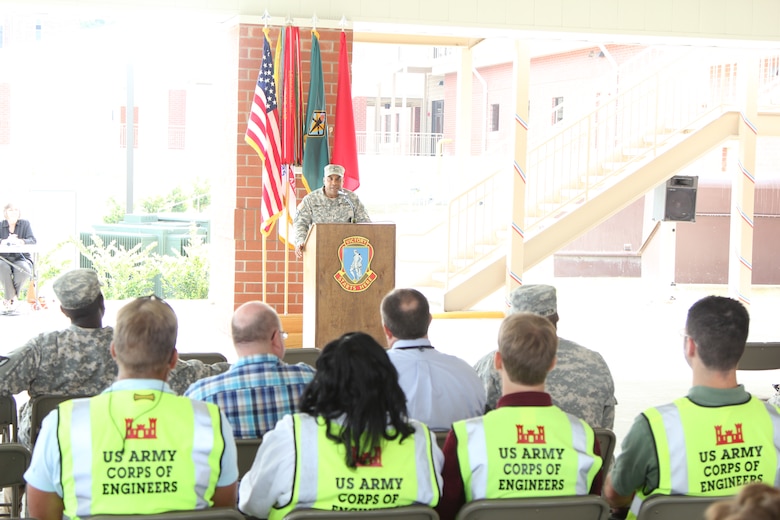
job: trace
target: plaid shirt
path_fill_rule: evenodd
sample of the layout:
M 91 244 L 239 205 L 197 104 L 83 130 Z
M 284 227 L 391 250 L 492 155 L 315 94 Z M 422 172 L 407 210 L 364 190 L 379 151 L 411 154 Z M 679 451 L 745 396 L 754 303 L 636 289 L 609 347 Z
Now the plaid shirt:
M 213 403 L 219 406 L 231 424 L 235 438 L 261 438 L 268 430 L 273 429 L 279 419 L 288 414 L 294 413 L 304 388 L 313 378 L 315 371 L 312 367 L 303 363 L 288 365 L 272 354 L 259 354 L 241 358 L 225 373 L 199 380 L 192 384 L 184 394 L 188 397 Z

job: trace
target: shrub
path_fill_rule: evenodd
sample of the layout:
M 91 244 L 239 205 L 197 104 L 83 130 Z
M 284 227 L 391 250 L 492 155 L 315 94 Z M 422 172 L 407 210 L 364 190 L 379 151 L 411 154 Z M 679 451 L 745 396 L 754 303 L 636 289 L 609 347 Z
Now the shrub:
M 197 228 L 192 224 L 189 233 L 190 246 L 184 246 L 185 256 L 172 248 L 173 256 L 165 256 L 159 257 L 159 263 L 163 292 L 166 298 L 181 299 L 204 299 L 208 297 L 209 285 L 209 269 L 208 244 L 204 243 L 203 236 L 197 234 Z
M 98 235 L 92 234 L 93 244 L 85 245 L 79 240 L 73 239 L 80 253 L 88 259 L 97 273 L 102 286 L 102 291 L 106 299 L 118 300 L 148 295 L 154 292 L 155 277 L 159 273 L 157 255 L 154 251 L 156 247 L 156 242 L 144 246 L 140 243 L 130 249 L 126 249 L 112 240 L 107 246 Z

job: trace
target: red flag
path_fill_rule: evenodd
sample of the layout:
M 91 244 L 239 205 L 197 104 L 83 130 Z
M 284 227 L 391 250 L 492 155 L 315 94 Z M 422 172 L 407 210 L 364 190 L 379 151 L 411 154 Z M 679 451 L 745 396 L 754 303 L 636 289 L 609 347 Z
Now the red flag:
M 282 159 L 284 164 L 300 164 L 302 156 L 302 135 L 301 131 L 302 117 L 300 107 L 300 40 L 299 27 L 286 27 L 283 54 L 283 75 L 282 124 Z
M 274 63 L 266 31 L 264 35 L 263 57 L 255 90 L 245 137 L 245 141 L 255 150 L 262 160 L 262 193 L 261 216 L 261 232 L 267 236 L 271 230 L 275 221 L 283 208 L 282 198 L 283 188 L 280 165 L 280 139 L 275 80 L 274 79 Z
M 346 189 L 353 191 L 360 186 L 354 118 L 351 91 L 350 76 L 345 32 L 342 30 L 340 38 L 340 51 L 338 75 L 338 87 L 337 94 L 332 163 L 343 166 L 345 170 L 343 185 Z

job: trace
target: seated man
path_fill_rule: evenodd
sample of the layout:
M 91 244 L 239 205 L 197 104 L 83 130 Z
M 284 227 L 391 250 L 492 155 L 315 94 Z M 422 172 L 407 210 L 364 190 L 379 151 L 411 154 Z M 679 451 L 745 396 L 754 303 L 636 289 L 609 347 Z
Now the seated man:
M 744 306 L 735 299 L 709 295 L 694 304 L 688 311 L 683 348 L 685 358 L 692 371 L 693 385 L 687 396 L 665 405 L 648 409 L 637 417 L 622 443 L 622 450 L 605 485 L 605 496 L 613 508 L 630 507 L 629 518 L 635 518 L 644 499 L 651 494 L 709 496 L 735 495 L 742 485 L 756 481 L 776 486 L 780 475 L 780 409 L 751 396 L 737 381 L 736 368 L 745 348 L 749 329 L 749 315 Z
M 102 324 L 105 309 L 104 300 L 96 272 L 91 269 L 75 269 L 64 274 L 54 281 L 53 290 L 59 302 L 62 313 L 70 319 L 71 325 L 67 329 L 40 334 L 9 354 L 8 357 L 0 356 L 0 395 L 14 395 L 27 390 L 31 398 L 46 394 L 81 396 L 97 395 L 114 381 L 117 373 L 117 366 L 110 353 L 110 345 L 114 332 L 113 328 Z M 222 372 L 230 366 L 226 362 L 208 365 L 196 360 L 186 362 L 179 360 L 170 377 L 169 384 L 175 392 L 182 393 L 194 380 Z M 31 408 L 26 402 L 20 410 L 19 429 L 19 441 L 30 449 Z
M 461 359 L 435 350 L 428 338 L 428 328 L 432 319 L 429 309 L 429 303 L 423 294 L 413 289 L 395 289 L 384 297 L 381 304 L 381 314 L 388 347 L 388 356 L 398 372 L 399 383 L 407 398 L 407 406 L 410 417 L 424 423 L 433 430 L 449 430 L 454 421 L 482 415 L 485 409 L 485 391 L 474 369 Z
M 280 318 L 272 307 L 260 301 L 243 303 L 235 312 L 232 321 L 232 338 L 239 359 L 226 373 L 195 381 L 186 392 L 184 396 L 213 403 L 219 406 L 229 419 L 235 438 L 260 438 L 284 416 L 295 412 L 303 389 L 314 377 L 315 369 L 304 363 L 289 365 L 282 361 L 285 353 L 284 339 L 287 335 L 282 331 Z
M 176 396 L 165 381 L 176 363 L 177 317 L 165 302 L 154 297 L 135 299 L 119 311 L 111 353 L 119 367 L 117 381 L 98 397 L 66 401 L 45 418 L 30 467 L 26 473 L 29 515 L 40 520 L 75 518 L 101 514 L 151 514 L 177 510 L 203 509 L 214 506 L 235 507 L 238 471 L 235 444 L 229 424 L 215 405 Z
M 564 496 L 600 494 L 602 462 L 594 432 L 585 421 L 567 413 L 553 405 L 550 395 L 545 392 L 545 378 L 555 365 L 557 341 L 555 328 L 549 320 L 530 313 L 518 313 L 506 317 L 500 326 L 498 339 L 499 349 L 495 356 L 495 365 L 501 376 L 503 394 L 496 409 L 482 416 L 455 423 L 444 444 L 444 491 L 437 511 L 443 520 L 453 519 L 464 503 L 481 499 Z
M 591 427 L 613 429 L 616 403 L 613 379 L 609 368 L 600 354 L 573 342 L 559 337 L 556 367 L 551 371 L 546 380 L 546 390 L 552 397 L 554 404 L 569 413 L 586 420 Z M 530 312 L 547 318 L 557 327 L 558 319 L 556 289 L 549 285 L 523 285 L 514 290 L 510 296 L 511 304 L 509 314 L 519 312 Z M 501 379 L 493 364 L 494 351 L 480 359 L 474 367 L 486 388 L 488 408 L 494 408 L 501 394 Z

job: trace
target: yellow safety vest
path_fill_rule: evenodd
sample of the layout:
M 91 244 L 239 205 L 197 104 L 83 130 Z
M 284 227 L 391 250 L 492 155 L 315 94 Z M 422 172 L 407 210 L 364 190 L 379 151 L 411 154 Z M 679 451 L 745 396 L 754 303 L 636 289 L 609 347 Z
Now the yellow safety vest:
M 650 426 L 657 450 L 659 485 L 649 494 L 707 496 L 727 496 L 736 494 L 742 485 L 758 480 L 774 487 L 780 485 L 780 468 L 778 464 L 780 449 L 780 415 L 777 408 L 754 397 L 743 404 L 707 407 L 697 405 L 685 396 L 667 405 L 646 410 L 644 414 Z M 648 495 L 638 489 L 627 518 L 636 518 L 642 503 Z
M 72 519 L 99 514 L 152 514 L 175 510 L 203 509 L 213 505 L 213 496 L 220 473 L 220 462 L 224 449 L 219 410 L 215 405 L 153 390 L 124 390 L 110 392 L 88 399 L 79 399 L 62 403 L 59 407 L 59 421 L 57 433 L 61 451 L 64 514 Z
M 431 438 L 427 426 L 415 421 L 415 433 L 402 442 L 385 440 L 373 453 L 364 454 L 362 462 L 355 469 L 345 466 L 345 446 L 326 437 L 326 421 L 320 417 L 315 418 L 306 414 L 294 414 L 293 418 L 296 452 L 296 469 L 291 499 L 288 504 L 272 508 L 269 514 L 269 520 L 281 519 L 290 511 L 296 508 L 309 508 L 325 510 L 367 510 L 398 507 L 416 504 L 424 504 L 433 507 L 438 504 L 440 493 L 433 459 Z M 339 428 L 338 424 L 332 423 L 331 429 Z
M 467 502 L 482 499 L 585 495 L 589 493 L 592 483 L 602 465 L 602 459 L 594 453 L 594 432 L 583 420 L 568 414 L 554 406 L 522 407 L 505 406 L 478 417 L 454 423 L 453 430 L 457 438 L 458 459 Z

